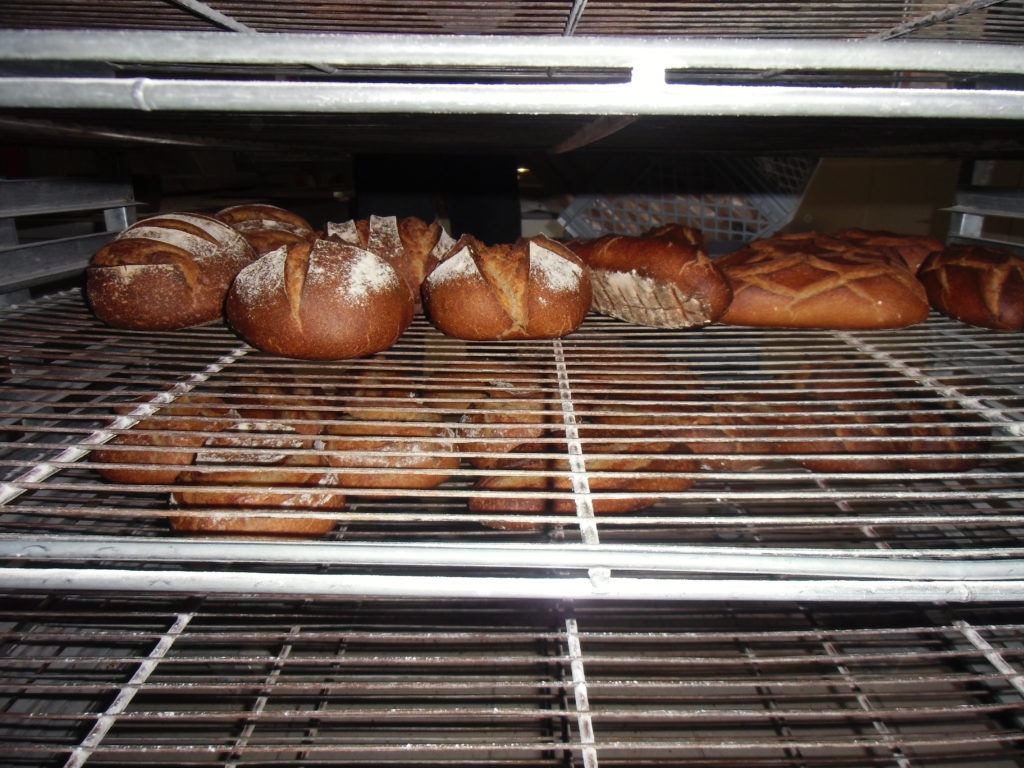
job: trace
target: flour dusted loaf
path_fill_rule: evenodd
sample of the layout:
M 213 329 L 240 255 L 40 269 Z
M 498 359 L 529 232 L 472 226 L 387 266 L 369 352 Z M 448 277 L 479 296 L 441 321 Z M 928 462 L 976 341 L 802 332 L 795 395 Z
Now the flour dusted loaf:
M 361 489 L 373 488 L 394 491 L 397 496 L 408 491 L 434 488 L 450 478 L 458 469 L 461 460 L 455 454 L 454 432 L 427 408 L 426 392 L 413 381 L 393 382 L 388 375 L 366 371 L 344 406 L 342 419 L 324 425 L 325 449 L 323 456 L 338 486 L 348 489 L 358 495 Z
M 755 242 L 717 261 L 730 284 L 734 298 L 720 321 L 730 325 L 830 329 L 880 329 L 904 327 L 922 322 L 928 317 L 929 305 L 924 288 L 901 258 L 884 250 L 813 232 L 777 236 Z
M 589 271 L 581 258 L 566 247 L 543 236 L 519 240 L 515 243 L 489 246 L 468 235 L 463 235 L 427 277 L 422 288 L 424 307 L 432 323 L 443 332 L 454 337 L 469 340 L 500 340 L 557 338 L 577 330 L 591 307 L 592 289 Z
M 315 437 L 298 433 L 287 422 L 237 422 L 228 429 L 207 439 L 197 452 L 192 466 L 180 473 L 170 501 L 185 513 L 171 515 L 168 519 L 173 530 L 184 533 L 311 537 L 326 534 L 335 527 L 335 521 L 328 517 L 302 516 L 301 511 L 341 509 L 346 504 L 345 497 L 333 489 L 333 476 L 326 471 L 321 457 L 322 443 Z M 268 514 L 257 510 L 271 510 L 281 514 Z
M 611 234 L 590 240 L 573 241 L 567 245 L 590 267 L 594 295 L 593 302 L 595 311 L 638 325 L 668 328 L 684 328 L 704 326 L 717 321 L 725 311 L 731 299 L 731 290 L 720 270 L 706 254 L 700 231 L 680 225 L 667 225 L 637 237 Z
M 934 308 L 946 315 L 972 325 L 1003 331 L 1024 331 L 1024 257 L 1004 248 L 976 246 L 951 246 L 941 252 L 933 254 L 923 263 L 918 275 Z
M 167 213 L 144 219 L 127 228 L 94 255 L 86 272 L 86 295 L 96 316 L 112 327 L 156 331 L 175 330 L 208 323 L 221 318 L 224 298 L 235 275 L 256 257 L 254 250 L 237 230 L 214 218 L 196 213 Z
M 269 353 L 301 359 L 334 360 L 365 356 L 391 347 L 411 323 L 414 307 L 407 285 L 384 259 L 369 250 L 342 242 L 321 239 L 282 247 L 263 256 L 240 272 L 231 287 L 225 304 L 226 320 L 247 342 Z
M 223 209 L 216 213 L 215 217 L 237 230 L 252 246 L 259 256 L 283 246 L 314 239 L 315 233 L 309 222 L 299 215 L 280 207 L 268 204 L 253 203 L 233 206 Z
M 327 223 L 327 238 L 362 247 L 375 253 L 392 266 L 408 287 L 416 306 L 421 306 L 421 287 L 426 276 L 440 261 L 454 243 L 438 221 L 427 223 L 416 217 L 399 218 L 392 216 L 383 217 L 371 215 L 368 219 L 354 220 L 338 223 Z
M 193 395 L 183 395 L 172 402 L 162 406 L 152 415 L 139 419 L 130 430 L 116 435 L 105 445 L 93 450 L 92 460 L 98 463 L 97 472 L 109 482 L 137 484 L 169 484 L 175 482 L 182 471 L 193 462 L 196 450 L 204 444 L 206 437 L 204 433 L 223 429 L 231 425 L 239 416 L 227 403 L 217 397 Z M 115 410 L 127 414 L 140 406 L 123 406 Z

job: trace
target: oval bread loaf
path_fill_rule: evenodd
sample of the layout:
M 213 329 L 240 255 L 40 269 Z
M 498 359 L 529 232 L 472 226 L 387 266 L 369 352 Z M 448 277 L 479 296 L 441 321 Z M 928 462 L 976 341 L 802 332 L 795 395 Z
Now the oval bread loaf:
M 212 217 L 191 213 L 167 213 L 145 219 L 127 228 L 94 255 L 86 272 L 86 295 L 97 317 L 114 327 L 138 330 L 175 330 L 212 322 L 222 317 L 224 298 L 235 275 L 256 257 L 254 250 L 235 229 Z
M 411 294 L 394 269 L 379 256 L 363 248 L 331 240 L 314 240 L 280 248 L 265 255 L 240 272 L 230 289 L 225 306 L 227 322 L 250 344 L 273 354 L 302 359 L 333 360 L 365 356 L 391 347 L 411 323 L 414 309 Z
M 704 250 L 700 232 L 691 228 L 677 225 L 659 228 L 641 236 L 606 235 L 592 240 L 575 241 L 569 245 L 589 266 L 593 283 L 595 310 L 603 314 L 643 326 L 670 328 L 684 328 L 704 326 L 717 321 L 725 311 L 731 299 L 731 290 L 724 276 Z
M 1024 258 L 1008 249 L 976 246 L 951 246 L 940 253 L 932 254 L 922 265 L 917 277 L 924 285 L 932 306 L 944 314 L 972 325 L 1003 331 L 1024 331 Z
M 720 321 L 729 325 L 850 330 L 899 328 L 923 322 L 929 314 L 929 306 L 923 287 L 903 261 L 894 254 L 815 233 L 799 233 L 756 241 L 717 261 L 732 289 L 733 299 Z
M 589 272 L 581 258 L 564 246 L 542 236 L 519 240 L 513 244 L 489 246 L 465 234 L 427 277 L 423 285 L 423 303 L 431 322 L 446 335 L 468 340 L 497 340 L 557 338 L 577 330 L 591 307 L 592 287 Z

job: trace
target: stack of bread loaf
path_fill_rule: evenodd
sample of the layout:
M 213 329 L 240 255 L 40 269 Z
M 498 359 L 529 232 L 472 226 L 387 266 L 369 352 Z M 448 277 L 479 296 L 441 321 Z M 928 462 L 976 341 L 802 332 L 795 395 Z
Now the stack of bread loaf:
M 127 404 L 117 409 L 126 415 L 143 412 L 130 429 L 116 433 L 105 445 L 92 452 L 99 474 L 112 483 L 172 487 L 169 521 L 173 530 L 194 534 L 315 537 L 330 532 L 336 523 L 329 515 L 311 513 L 341 509 L 347 503 L 323 457 L 322 423 L 329 415 L 316 410 L 307 394 L 294 387 L 238 386 L 229 395 L 183 395 L 164 405 Z

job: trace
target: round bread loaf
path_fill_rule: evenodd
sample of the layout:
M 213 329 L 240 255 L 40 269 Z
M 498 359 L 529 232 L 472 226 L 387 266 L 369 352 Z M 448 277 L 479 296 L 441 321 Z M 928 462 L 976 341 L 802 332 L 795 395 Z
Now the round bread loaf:
M 703 326 L 718 321 L 731 301 L 731 290 L 720 270 L 704 251 L 701 235 L 697 230 L 679 225 L 668 225 L 637 237 L 617 235 L 608 235 L 592 240 L 574 241 L 568 245 L 588 264 L 593 282 L 594 310 L 638 325 L 668 328 L 683 328 Z
M 487 246 L 469 235 L 464 235 L 427 277 L 423 285 L 424 306 L 432 323 L 445 334 L 467 340 L 499 340 L 557 338 L 572 332 L 580 326 L 591 306 L 592 288 L 589 272 L 581 258 L 567 248 L 543 236 L 519 240 L 514 244 Z
M 696 481 L 690 475 L 699 469 L 698 464 L 687 456 L 687 449 L 682 445 L 668 441 L 648 442 L 641 444 L 588 444 L 585 461 L 592 508 L 595 514 L 616 514 L 637 511 L 657 503 L 661 494 L 682 492 L 690 489 Z M 475 493 L 469 500 L 469 511 L 489 515 L 574 515 L 577 511 L 576 500 L 563 496 L 540 496 L 537 492 L 566 494 L 573 491 L 569 462 L 563 455 L 549 458 L 524 458 L 511 454 L 494 468 L 517 474 L 498 474 L 480 479 L 474 486 Z M 538 522 L 509 519 L 483 520 L 485 526 L 506 530 L 537 530 L 543 526 Z M 523 495 L 504 495 L 510 492 Z M 618 496 L 629 493 L 636 496 Z
M 467 459 L 475 468 L 489 468 L 495 465 L 496 458 L 511 452 L 545 451 L 544 438 L 550 435 L 554 412 L 557 405 L 543 389 L 508 392 L 489 392 L 490 396 L 474 402 L 463 416 L 458 429 L 461 451 L 473 454 Z
M 805 454 L 796 462 L 809 469 L 821 472 L 964 471 L 978 465 L 977 453 L 983 431 L 967 422 L 975 421 L 972 415 L 950 402 L 914 391 L 909 396 L 901 390 L 908 384 L 898 376 L 875 372 L 859 363 L 846 358 L 824 358 L 800 366 L 784 375 L 779 383 L 791 385 L 793 402 L 777 404 L 774 410 L 798 426 L 787 449 L 794 454 Z
M 92 455 L 100 475 L 110 482 L 134 484 L 170 484 L 175 482 L 182 471 L 193 462 L 197 449 L 203 446 L 209 432 L 217 432 L 230 426 L 237 418 L 237 414 L 220 398 L 198 395 L 185 395 L 160 408 L 153 416 L 141 419 L 129 431 L 115 436 L 103 447 L 94 449 Z M 134 406 L 125 406 L 118 411 L 129 412 Z
M 918 273 L 933 307 L 943 314 L 971 325 L 1003 331 L 1024 331 L 1024 257 L 1004 248 L 976 246 L 951 246 L 942 252 L 933 254 L 926 259 Z
M 313 239 L 316 235 L 311 225 L 301 216 L 278 206 L 266 204 L 242 204 L 223 209 L 216 213 L 215 217 L 237 230 L 250 244 L 259 256 L 279 247 Z
M 250 344 L 273 354 L 302 359 L 333 360 L 365 356 L 386 349 L 395 343 L 411 322 L 414 309 L 411 295 L 393 268 L 379 256 L 363 248 L 331 240 L 314 240 L 280 248 L 265 255 L 240 272 L 228 292 L 225 308 L 228 323 Z
M 354 490 L 362 488 L 389 489 L 399 492 L 434 488 L 450 478 L 459 469 L 460 461 L 454 454 L 453 431 L 444 425 L 422 425 L 397 422 L 390 424 L 372 424 L 354 421 L 334 424 L 327 428 L 325 461 L 333 470 L 334 482 L 340 487 Z
M 184 508 L 218 508 L 209 514 L 172 515 L 169 519 L 172 528 L 178 532 L 278 536 L 313 536 L 325 534 L 334 528 L 336 522 L 329 518 L 262 515 L 244 511 L 253 508 L 275 508 L 286 510 L 340 509 L 345 505 L 344 495 L 332 490 L 333 478 L 324 468 L 320 453 L 322 442 L 306 435 L 299 435 L 286 424 L 273 422 L 239 422 L 219 435 L 208 438 L 196 454 L 194 465 L 178 476 L 178 487 L 172 494 L 172 503 Z
M 388 369 L 386 356 L 379 356 L 373 362 L 385 365 L 384 369 L 367 370 L 358 378 L 358 384 L 343 409 L 347 419 L 325 425 L 325 463 L 332 468 L 334 481 L 338 486 L 351 489 L 358 493 L 359 488 L 390 489 L 399 494 L 414 490 L 430 489 L 444 482 L 458 469 L 461 460 L 455 455 L 454 432 L 444 423 L 423 423 L 439 418 L 435 411 L 427 409 L 420 378 L 401 378 L 401 369 Z
M 454 243 L 437 220 L 429 224 L 416 217 L 397 218 L 393 216 L 381 217 L 372 215 L 366 219 L 327 224 L 327 237 L 362 247 L 375 253 L 387 261 L 396 271 L 408 287 L 418 307 L 421 303 L 421 288 L 426 276 L 437 264 Z
M 129 227 L 96 252 L 86 272 L 86 296 L 98 318 L 114 327 L 138 330 L 174 330 L 208 323 L 221 318 L 225 295 L 235 275 L 255 258 L 255 251 L 236 230 L 212 217 L 191 213 L 167 213 L 145 219 Z
M 815 233 L 799 233 L 756 241 L 717 261 L 731 286 L 733 299 L 721 320 L 725 325 L 852 330 L 899 328 L 923 322 L 930 312 L 924 288 L 901 259 L 884 251 Z

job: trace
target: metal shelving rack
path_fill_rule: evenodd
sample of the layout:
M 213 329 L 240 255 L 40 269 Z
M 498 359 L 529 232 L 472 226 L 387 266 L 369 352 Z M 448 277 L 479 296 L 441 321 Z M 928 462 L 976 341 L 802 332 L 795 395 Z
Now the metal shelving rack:
M 218 326 L 153 336 L 101 327 L 73 291 L 6 308 L 2 316 L 2 535 L 0 539 L 0 739 L 9 765 L 214 764 L 560 766 L 668 765 L 877 766 L 1022 766 L 1024 367 L 1018 339 L 935 318 L 904 332 L 783 334 L 716 327 L 698 333 L 653 333 L 594 316 L 580 333 L 556 343 L 456 348 L 419 319 L 397 348 L 378 360 L 312 370 L 260 356 Z M 432 149 L 462 137 L 471 148 L 547 151 L 658 149 L 685 137 L 691 151 L 768 149 L 1021 153 L 1024 10 L 1019 2 L 779 4 L 578 2 L 495 3 L 486 16 L 460 3 L 427 2 L 413 18 L 399 4 L 295 3 L 282 15 L 247 1 L 89 3 L 0 2 L 0 128 L 16 135 L 139 146 L 299 147 L 314 154 L 421 140 Z M 333 534 L 315 543 L 191 540 L 168 532 L 168 487 L 115 485 L 100 480 L 92 450 L 132 427 L 148 408 L 190 392 L 232 396 L 238 385 L 316 384 L 326 420 L 344 419 L 367 369 L 435 393 L 426 421 L 452 425 L 442 369 L 488 367 L 511 356 L 525 361 L 552 419 L 542 443 L 583 447 L 566 470 L 542 470 L 577 482 L 546 497 L 572 500 L 572 512 L 540 514 L 541 530 L 511 531 L 485 525 L 512 517 L 467 514 L 478 472 L 464 463 L 454 478 L 413 500 L 367 490 L 341 511 Z M 856 361 L 861 400 L 889 420 L 893 403 L 921 411 L 935 427 L 952 414 L 973 439 L 951 451 L 971 466 L 931 471 L 836 473 L 809 470 L 785 453 L 753 471 L 734 455 L 642 512 L 591 516 L 586 428 L 610 397 L 654 429 L 665 402 L 714 411 L 694 380 L 757 409 L 788 401 L 778 376 L 814 370 L 827 391 L 851 383 L 836 359 Z M 644 399 L 612 381 L 624 364 L 652 376 Z M 714 437 L 698 453 L 717 456 Z

